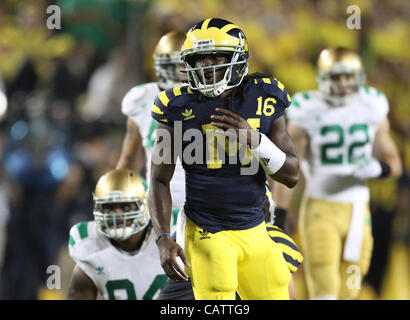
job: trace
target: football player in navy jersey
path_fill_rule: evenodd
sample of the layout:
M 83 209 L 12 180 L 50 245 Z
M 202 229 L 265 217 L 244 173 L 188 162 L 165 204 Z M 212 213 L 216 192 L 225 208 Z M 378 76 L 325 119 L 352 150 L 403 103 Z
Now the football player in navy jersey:
M 236 291 L 242 299 L 289 299 L 288 286 L 291 276 L 279 246 L 272 241 L 267 232 L 262 209 L 265 197 L 265 184 L 267 176 L 289 187 L 294 187 L 298 181 L 299 165 L 294 146 L 286 130 L 284 112 L 290 104 L 290 96 L 280 81 L 272 77 L 258 74 L 248 75 L 248 44 L 243 31 L 232 23 L 222 19 L 210 18 L 197 23 L 188 32 L 181 52 L 189 82 L 188 86 L 176 87 L 159 93 L 152 108 L 152 117 L 159 122 L 156 132 L 156 143 L 153 150 L 149 196 L 149 208 L 155 232 L 163 269 L 171 279 L 187 281 L 191 277 L 195 299 L 217 300 L 222 299 L 234 300 Z M 183 209 L 178 216 L 176 242 L 171 239 L 169 224 L 172 206 L 169 183 L 173 175 L 176 157 L 180 157 L 186 174 L 186 197 Z M 176 259 L 181 259 L 185 267 Z

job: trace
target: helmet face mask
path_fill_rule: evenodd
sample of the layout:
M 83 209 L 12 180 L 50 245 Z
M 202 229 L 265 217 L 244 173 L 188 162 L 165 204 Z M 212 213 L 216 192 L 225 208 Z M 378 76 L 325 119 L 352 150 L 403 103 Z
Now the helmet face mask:
M 335 106 L 341 106 L 346 105 L 352 100 L 359 90 L 361 86 L 365 85 L 366 79 L 362 64 L 361 59 L 354 51 L 340 47 L 338 48 L 325 49 L 321 53 L 318 62 L 318 68 L 319 70 L 317 80 L 319 89 L 324 95 L 326 100 Z
M 205 20 L 192 27 L 188 33 L 182 52 L 182 58 L 185 64 L 189 84 L 191 89 L 200 91 L 204 95 L 208 97 L 214 97 L 218 96 L 227 90 L 239 85 L 248 71 L 248 48 L 247 41 L 243 32 L 236 26 L 225 20 L 213 18 Z M 215 57 L 227 57 L 226 62 L 210 65 L 199 65 L 197 62 L 203 55 Z M 218 75 L 222 69 L 225 69 L 223 76 Z
M 143 184 L 142 179 L 130 171 L 125 169 L 117 169 L 109 172 L 100 178 L 97 184 L 94 196 L 94 216 L 98 232 L 108 238 L 119 241 L 124 241 L 133 235 L 138 233 L 147 227 L 150 221 L 148 211 L 148 207 L 145 192 L 145 188 Z
M 148 215 L 146 214 L 147 208 L 146 200 L 137 198 L 131 199 L 120 196 L 117 200 L 95 199 L 94 215 L 98 230 L 101 234 L 111 239 L 120 241 L 125 240 L 144 229 L 148 225 L 149 219 Z M 123 210 L 119 213 L 109 209 L 111 207 L 120 206 L 125 207 L 133 207 L 132 211 Z
M 158 83 L 161 89 L 165 90 L 171 88 L 184 85 L 185 75 L 181 71 L 183 63 L 180 50 L 186 35 L 181 32 L 169 32 L 161 38 L 156 47 L 153 54 L 154 62 L 154 67 L 155 73 L 158 79 Z
M 156 76 L 157 76 L 160 88 L 165 90 L 171 88 L 184 85 L 184 76 L 181 72 L 181 68 L 183 63 L 178 52 L 177 54 L 167 55 L 163 55 L 159 57 L 155 58 L 154 67 Z

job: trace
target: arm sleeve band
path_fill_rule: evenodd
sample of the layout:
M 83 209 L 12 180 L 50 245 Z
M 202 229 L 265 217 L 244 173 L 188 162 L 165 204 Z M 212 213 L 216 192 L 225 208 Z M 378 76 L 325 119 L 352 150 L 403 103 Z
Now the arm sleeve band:
M 390 165 L 385 162 L 381 161 L 380 160 L 381 170 L 382 168 L 381 173 L 379 177 L 382 178 L 389 176 L 391 174 L 391 170 Z
M 269 175 L 276 173 L 283 165 L 286 159 L 286 154 L 282 151 L 264 134 L 260 133 L 261 137 L 260 143 L 258 147 L 254 149 L 250 149 L 252 154 L 261 164 L 266 173 Z

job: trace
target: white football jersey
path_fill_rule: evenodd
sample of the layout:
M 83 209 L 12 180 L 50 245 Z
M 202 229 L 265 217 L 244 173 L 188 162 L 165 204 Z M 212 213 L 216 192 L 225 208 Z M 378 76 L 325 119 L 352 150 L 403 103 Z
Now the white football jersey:
M 69 244 L 69 254 L 79 267 L 91 278 L 98 290 L 104 300 L 148 300 L 155 299 L 161 289 L 164 288 L 168 278 L 161 267 L 159 253 L 155 240 L 153 229 L 149 226 L 150 229 L 139 251 L 131 255 L 128 253 L 120 250 L 112 245 L 109 239 L 97 232 L 95 221 L 77 223 L 70 229 Z
M 145 149 L 147 160 L 147 183 L 149 183 L 150 175 L 151 156 L 155 140 L 155 132 L 158 122 L 151 117 L 151 109 L 155 99 L 160 91 L 157 82 L 152 82 L 133 87 L 124 97 L 122 104 L 122 113 L 133 120 L 139 127 L 140 133 L 143 139 L 143 145 Z M 179 160 L 178 161 L 170 185 L 172 201 L 172 205 L 174 209 L 180 209 L 183 207 L 185 200 L 185 172 Z
M 320 91 L 311 91 L 295 94 L 292 100 L 292 105 L 287 111 L 287 118 L 307 131 L 309 138 L 309 146 L 305 157 L 306 161 L 302 165 L 306 181 L 305 194 L 311 197 L 328 201 L 351 202 L 356 200 L 369 201 L 369 191 L 364 181 L 355 178 L 352 174 L 358 160 L 371 157 L 374 138 L 379 125 L 387 116 L 389 109 L 387 98 L 378 90 L 371 87 L 362 87 L 349 104 L 341 107 L 335 107 L 330 105 L 324 100 L 323 95 Z

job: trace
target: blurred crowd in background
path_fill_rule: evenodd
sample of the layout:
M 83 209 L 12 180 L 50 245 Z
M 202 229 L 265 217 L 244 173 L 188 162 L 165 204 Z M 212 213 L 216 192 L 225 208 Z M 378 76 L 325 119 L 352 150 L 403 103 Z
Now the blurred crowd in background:
M 105 172 L 115 167 L 120 154 L 126 119 L 120 111 L 122 97 L 132 86 L 155 80 L 152 53 L 161 35 L 173 30 L 186 30 L 195 23 L 208 17 L 219 17 L 233 22 L 243 29 L 249 41 L 250 53 L 250 72 L 258 71 L 271 73 L 285 84 L 290 93 L 316 88 L 316 62 L 318 54 L 324 47 L 336 45 L 357 49 L 363 58 L 369 84 L 384 92 L 390 103 L 390 119 L 394 138 L 400 149 L 405 170 L 401 178 L 369 182 L 372 196 L 371 204 L 375 245 L 371 267 L 363 286 L 361 299 L 410 299 L 410 184 L 409 180 L 410 164 L 410 80 L 409 29 L 410 3 L 405 0 L 380 1 L 274 0 L 163 0 L 58 0 L 2 0 L 0 4 L 0 90 L 7 98 L 7 104 L 0 92 L 0 154 L 2 158 L 0 169 L 0 299 L 44 299 L 53 297 L 44 287 L 49 276 L 46 271 L 49 265 L 61 265 L 64 282 L 73 269 L 66 254 L 69 228 L 76 222 L 92 219 L 92 193 L 97 179 Z M 360 8 L 361 29 L 349 29 L 345 23 L 349 15 L 346 10 L 351 4 Z M 46 12 L 49 5 L 57 5 L 61 12 L 61 29 L 48 29 L 46 23 L 51 14 Z M 298 200 L 296 196 L 289 219 L 293 237 L 298 240 L 296 224 Z M 296 276 L 299 298 L 304 299 L 303 266 Z M 64 290 L 60 291 L 55 297 L 64 298 Z

